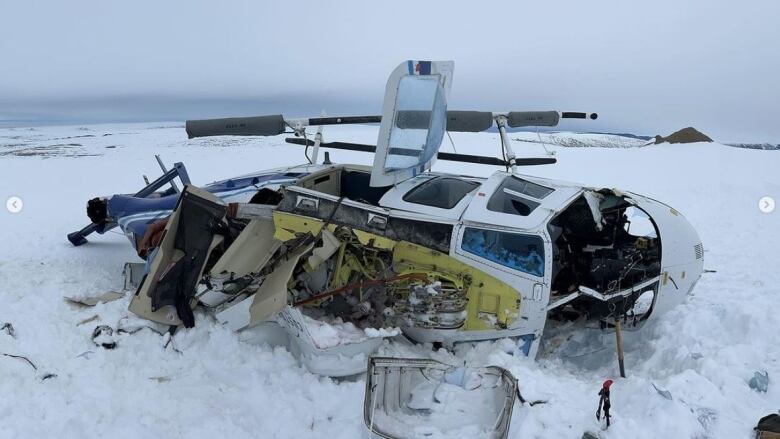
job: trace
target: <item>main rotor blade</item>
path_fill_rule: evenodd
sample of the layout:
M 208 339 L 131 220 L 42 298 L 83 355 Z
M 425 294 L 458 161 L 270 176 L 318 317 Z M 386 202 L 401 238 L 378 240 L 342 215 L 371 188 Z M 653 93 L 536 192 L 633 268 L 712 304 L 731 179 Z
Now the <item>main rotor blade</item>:
M 284 133 L 287 125 L 293 127 L 377 123 L 381 122 L 381 116 L 359 116 L 286 119 L 281 115 L 270 115 L 266 116 L 243 117 L 197 120 L 187 120 L 185 126 L 189 138 L 226 135 L 249 136 L 271 136 Z M 561 118 L 596 119 L 597 113 L 590 113 L 546 111 L 506 112 L 509 127 L 548 126 L 556 126 Z M 481 132 L 490 129 L 494 122 L 494 114 L 486 111 L 465 111 L 449 110 L 447 114 L 446 130 L 453 132 Z M 402 110 L 397 113 L 395 123 L 399 128 L 426 129 L 430 123 L 430 111 Z
M 269 115 L 267 116 L 244 117 L 198 120 L 188 120 L 185 124 L 185 128 L 189 138 L 199 137 L 229 135 L 244 136 L 271 136 L 284 133 L 285 129 L 285 122 L 282 115 Z
M 551 127 L 558 125 L 560 119 L 558 111 L 525 111 L 523 112 L 508 112 L 507 123 L 510 127 L 547 126 Z
M 470 111 L 458 111 L 453 110 L 447 111 L 446 130 L 452 132 L 481 132 L 490 128 L 494 122 L 493 116 L 491 112 Z M 427 129 L 430 124 L 431 111 L 421 110 L 399 110 L 396 115 L 395 124 L 398 128 L 407 129 Z
M 286 121 L 282 115 L 264 116 L 224 118 L 218 119 L 192 120 L 186 121 L 185 126 L 189 138 L 226 135 L 249 136 L 271 136 L 284 133 L 286 124 L 308 126 L 381 123 L 381 116 L 360 116 L 303 118 Z M 488 130 L 493 124 L 492 113 L 475 111 L 447 111 L 447 130 L 458 132 L 478 132 Z M 408 111 L 399 111 L 395 124 L 401 128 L 413 128 L 424 129 L 428 128 L 430 121 L 430 111 Z
M 580 119 L 584 119 L 589 118 L 594 120 L 598 117 L 597 113 L 571 112 L 564 112 L 560 113 L 556 111 L 520 111 L 516 112 L 509 112 L 507 115 L 507 124 L 513 128 L 519 127 L 540 126 L 546 126 L 550 127 L 557 126 L 561 118 Z

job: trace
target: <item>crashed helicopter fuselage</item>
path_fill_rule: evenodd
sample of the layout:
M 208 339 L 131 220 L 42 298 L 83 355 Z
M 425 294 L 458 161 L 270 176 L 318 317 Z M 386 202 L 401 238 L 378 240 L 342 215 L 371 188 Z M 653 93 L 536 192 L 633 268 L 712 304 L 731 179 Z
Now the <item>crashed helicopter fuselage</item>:
M 546 324 L 573 320 L 584 325 L 609 327 L 619 319 L 636 329 L 680 303 L 695 285 L 703 270 L 703 249 L 697 233 L 678 211 L 657 201 L 633 193 L 587 187 L 518 173 L 503 129 L 508 119 L 524 117 L 518 113 L 489 115 L 501 132 L 510 172 L 499 171 L 486 178 L 430 172 L 445 130 L 458 124 L 445 107 L 453 64 L 411 61 L 398 67 L 388 82 L 374 165 L 310 164 L 269 171 L 217 182 L 200 188 L 187 184 L 182 192 L 153 192 L 169 181 L 155 182 L 151 191 L 90 201 L 89 213 L 99 233 L 117 224 L 137 247 L 153 222 L 168 219 L 160 243 L 147 258 L 146 273 L 130 303 L 131 312 L 165 325 L 192 325 L 192 311 L 198 304 L 212 311 L 218 321 L 237 331 L 258 332 L 263 340 L 283 339 L 313 372 L 343 376 L 365 370 L 365 358 L 386 338 L 402 333 L 416 342 L 454 343 L 502 338 L 516 339 L 521 352 L 535 357 Z M 341 333 L 339 337 L 322 339 L 323 328 Z M 175 176 L 186 176 L 183 166 L 177 164 Z M 526 122 L 544 124 L 537 113 Z M 479 131 L 466 122 L 464 130 Z

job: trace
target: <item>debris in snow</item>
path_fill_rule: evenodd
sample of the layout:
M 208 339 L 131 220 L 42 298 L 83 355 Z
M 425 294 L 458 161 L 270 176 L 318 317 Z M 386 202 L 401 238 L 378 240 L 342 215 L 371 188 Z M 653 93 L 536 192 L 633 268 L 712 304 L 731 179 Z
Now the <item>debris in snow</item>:
M 765 393 L 768 389 L 769 380 L 769 376 L 767 371 L 763 370 L 764 371 L 756 371 L 753 377 L 749 381 L 749 387 L 757 391 Z
M 478 437 L 507 438 L 517 387 L 517 381 L 508 370 L 496 366 L 482 367 L 463 367 L 453 366 L 431 359 L 387 357 L 372 357 L 369 361 L 364 407 L 364 421 L 369 430 L 378 435 L 389 438 L 462 437 Z
M 521 404 L 527 404 L 528 402 L 529 406 L 533 406 L 541 404 L 545 404 L 549 401 L 545 400 L 539 400 L 529 401 L 524 398 L 521 393 L 519 387 L 517 390 L 517 397 Z
M 671 400 L 673 399 L 671 394 L 668 390 L 661 388 L 657 386 L 653 383 L 651 381 L 652 386 L 653 386 L 657 393 L 666 399 Z
M 92 335 L 92 339 L 93 343 L 98 346 L 107 349 L 112 349 L 116 348 L 117 344 L 113 337 L 113 330 L 110 326 L 104 325 L 98 325 L 94 330 Z
M 5 322 L 1 328 L 0 326 L 0 330 L 4 331 L 10 336 L 15 339 L 15 331 L 13 326 L 11 323 Z
M 34 370 L 37 370 L 37 366 L 30 360 L 27 357 L 19 355 L 10 354 L 4 353 L 0 353 L 0 355 L 1 355 L 12 358 L 20 359 L 25 361 L 31 366 L 32 366 Z
M 149 380 L 151 380 L 155 381 L 159 383 L 166 383 L 171 381 L 171 377 L 164 376 L 161 376 L 157 377 L 149 377 Z
M 97 315 L 93 315 L 93 316 L 83 320 L 77 323 L 76 326 L 78 326 L 94 321 L 99 319 L 99 316 Z
M 599 437 L 597 434 L 587 431 L 585 432 L 584 432 L 581 438 L 582 439 L 599 439 Z
M 28 364 L 36 371 L 38 370 L 38 367 L 28 358 L 24 356 L 20 355 L 9 354 L 0 352 L 0 355 L 7 357 L 23 360 Z M 44 381 L 48 379 L 57 377 L 57 375 L 53 373 L 46 373 L 41 377 L 41 381 Z
M 99 303 L 106 303 L 120 299 L 124 297 L 124 294 L 113 291 L 109 291 L 97 296 L 79 297 L 69 297 L 65 296 L 64 299 L 70 303 L 79 306 L 87 307 L 91 307 L 95 306 Z

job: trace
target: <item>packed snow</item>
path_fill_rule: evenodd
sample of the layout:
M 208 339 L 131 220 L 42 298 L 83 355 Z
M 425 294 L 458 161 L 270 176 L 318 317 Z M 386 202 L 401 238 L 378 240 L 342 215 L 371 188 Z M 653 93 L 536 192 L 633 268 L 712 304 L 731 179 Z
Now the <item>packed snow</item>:
M 282 138 L 222 137 L 188 140 L 181 123 L 22 128 L 0 130 L 0 197 L 20 196 L 25 206 L 19 214 L 0 212 L 0 354 L 0 437 L 167 437 L 171 438 L 258 437 L 369 437 L 363 422 L 364 379 L 336 380 L 310 374 L 286 349 L 246 343 L 207 314 L 196 313 L 196 327 L 167 336 L 159 334 L 126 310 L 131 295 L 90 307 L 74 305 L 63 297 L 88 297 L 122 289 L 121 270 L 126 261 L 140 261 L 121 232 L 90 236 L 90 244 L 74 249 L 64 236 L 86 224 L 85 202 L 93 196 L 132 192 L 161 173 L 153 155 L 160 154 L 165 163 L 184 162 L 194 183 L 199 184 L 269 168 L 304 162 L 303 147 L 286 144 Z M 613 427 L 599 433 L 601 438 L 749 438 L 757 419 L 780 409 L 780 348 L 778 330 L 780 211 L 765 215 L 758 208 L 758 200 L 767 194 L 780 201 L 780 152 L 727 147 L 716 143 L 622 148 L 569 148 L 547 144 L 559 164 L 523 169 L 529 174 L 633 191 L 664 201 L 683 213 L 698 230 L 705 248 L 706 273 L 686 302 L 638 332 L 624 334 L 627 379 L 618 378 L 613 335 L 592 331 L 570 334 L 545 344 L 537 361 L 523 357 L 509 340 L 455 346 L 455 352 L 398 343 L 382 346 L 383 352 L 430 357 L 452 364 L 497 365 L 512 371 L 526 400 L 547 401 L 534 405 L 515 403 L 510 438 L 580 437 L 585 430 L 599 431 L 595 415 L 601 383 L 608 378 L 616 380 L 612 387 Z M 500 156 L 498 134 L 452 134 L 459 153 Z M 326 128 L 325 139 L 375 143 L 376 126 Z M 494 167 L 440 161 L 433 169 L 487 177 Z M 93 330 L 102 324 L 112 328 L 116 349 L 105 349 L 92 343 Z M 330 150 L 332 161 L 371 164 L 370 154 Z M 548 154 L 539 142 L 514 142 L 518 154 L 537 157 Z M 751 388 L 749 382 L 757 373 L 770 377 L 766 393 Z M 447 138 L 441 150 L 453 151 Z
M 396 328 L 367 328 L 363 329 L 357 328 L 352 322 L 343 322 L 341 318 L 337 318 L 332 321 L 325 321 L 325 319 L 316 319 L 303 315 L 303 320 L 316 348 L 321 349 L 326 349 L 348 344 L 359 343 L 371 338 L 392 337 L 400 334 L 400 329 Z

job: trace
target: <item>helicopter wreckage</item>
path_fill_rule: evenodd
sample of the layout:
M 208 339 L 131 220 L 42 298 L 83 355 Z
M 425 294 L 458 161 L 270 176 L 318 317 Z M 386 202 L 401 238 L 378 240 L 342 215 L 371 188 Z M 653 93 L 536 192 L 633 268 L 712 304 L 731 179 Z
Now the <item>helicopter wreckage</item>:
M 128 309 L 141 317 L 167 326 L 194 325 L 193 309 L 201 306 L 232 330 L 256 332 L 262 340 L 286 344 L 312 372 L 342 377 L 366 371 L 367 360 L 386 339 L 403 335 L 406 339 L 450 346 L 456 343 L 504 338 L 516 340 L 519 352 L 535 357 L 545 328 L 562 321 L 609 329 L 619 321 L 634 330 L 679 304 L 692 289 L 703 271 L 703 248 L 696 231 L 676 209 L 642 195 L 610 189 L 600 189 L 520 174 L 520 166 L 555 163 L 555 158 L 517 158 L 506 133 L 507 127 L 556 126 L 561 118 L 595 118 L 584 113 L 446 111 L 453 67 L 451 62 L 407 61 L 394 70 L 387 84 L 382 116 L 291 119 L 279 115 L 186 122 L 188 137 L 220 135 L 279 135 L 291 128 L 299 137 L 287 141 L 314 148 L 308 164 L 260 172 L 196 187 L 180 162 L 138 193 L 91 199 L 86 208 L 92 224 L 67 236 L 74 245 L 86 243 L 86 235 L 119 226 L 146 262 L 125 269 L 130 286 L 137 286 Z M 503 158 L 438 152 L 445 131 L 482 132 L 496 126 L 501 136 Z M 377 146 L 322 141 L 322 125 L 380 122 Z M 436 158 L 505 167 L 487 178 L 431 172 Z M 375 152 L 373 167 L 317 161 L 319 147 Z M 387 402 L 392 390 L 384 380 L 383 399 L 376 403 L 377 390 L 367 390 L 367 412 L 409 405 L 409 398 L 394 393 L 395 403 Z M 402 359 L 384 359 L 384 375 L 390 370 L 437 367 Z M 495 369 L 489 373 L 502 396 L 517 386 Z M 505 435 L 508 420 L 504 405 L 496 410 L 496 438 Z M 313 140 L 308 139 L 306 127 L 320 126 Z M 173 182 L 177 177 L 185 185 L 181 191 Z M 372 359 L 370 375 L 379 363 Z

